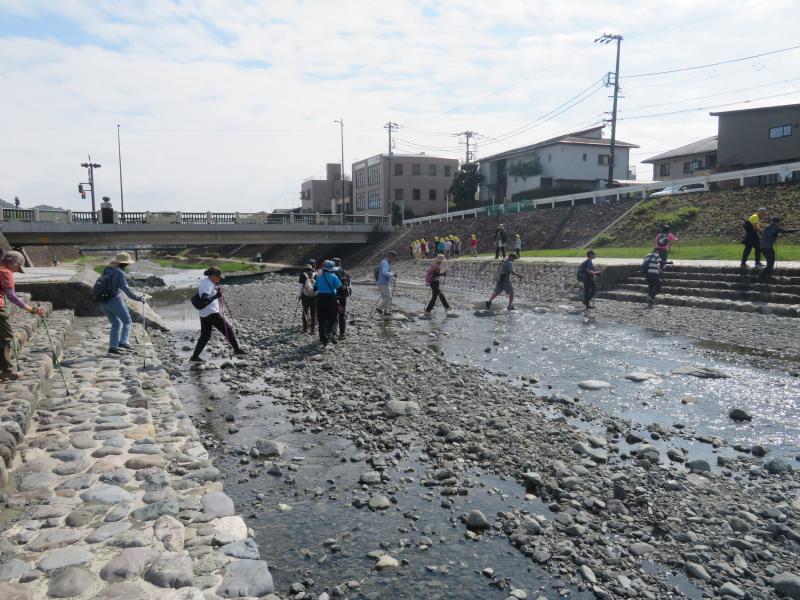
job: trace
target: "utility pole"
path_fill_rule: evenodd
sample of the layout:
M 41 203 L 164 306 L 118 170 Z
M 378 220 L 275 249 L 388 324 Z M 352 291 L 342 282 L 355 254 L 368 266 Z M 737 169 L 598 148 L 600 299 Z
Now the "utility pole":
M 470 150 L 470 142 L 471 138 L 478 134 L 476 132 L 467 130 L 468 131 L 457 133 L 452 135 L 457 136 L 464 136 L 466 145 L 465 164 L 469 163 L 472 157 L 472 154 Z
M 388 163 L 389 171 L 387 179 L 387 204 L 393 207 L 395 202 L 391 194 L 392 162 L 393 153 L 392 138 L 393 129 L 394 130 L 399 128 L 398 124 L 390 121 L 384 125 L 384 129 L 387 129 L 388 133 Z M 404 198 L 401 204 L 401 213 L 400 215 L 401 225 L 404 221 Z M 391 210 L 393 214 L 393 208 Z
M 614 177 L 615 157 L 616 135 L 617 112 L 619 89 L 620 56 L 621 42 L 624 36 L 617 34 L 604 34 L 593 41 L 605 45 L 616 40 L 616 62 L 613 83 L 614 90 L 611 121 L 612 125 L 609 153 L 609 159 L 607 183 L 607 188 L 612 187 Z M 610 80 L 612 74 L 609 72 L 608 79 Z M 611 85 L 610 81 L 605 85 Z
M 119 177 L 120 189 L 120 206 L 121 204 L 120 212 L 124 223 L 124 217 L 125 213 L 124 208 L 124 199 L 123 190 L 122 173 L 121 154 L 120 131 L 120 125 L 117 123 L 118 151 Z
M 344 176 L 344 153 L 343 126 L 344 128 L 343 118 L 333 121 L 340 125 L 341 153 L 341 168 L 340 179 L 341 187 L 342 209 L 342 213 L 344 214 L 346 208 Z
M 90 186 L 92 207 L 92 219 L 94 223 L 97 223 L 95 196 L 95 188 L 93 176 L 93 172 L 95 168 L 101 168 L 100 164 L 92 162 L 90 155 L 88 155 L 88 162 L 84 163 L 81 163 L 81 167 L 88 168 L 88 182 Z M 82 190 L 78 189 L 83 194 Z

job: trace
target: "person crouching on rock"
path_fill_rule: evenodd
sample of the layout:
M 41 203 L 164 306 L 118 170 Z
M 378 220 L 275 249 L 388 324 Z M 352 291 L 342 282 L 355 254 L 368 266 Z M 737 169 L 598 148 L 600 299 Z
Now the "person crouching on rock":
M 323 262 L 321 274 L 315 279 L 315 291 L 317 291 L 317 311 L 320 340 L 325 347 L 330 342 L 337 343 L 335 329 L 338 322 L 338 310 L 337 293 L 341 285 L 341 281 L 335 273 L 336 267 L 333 261 L 327 260 Z
M 220 285 L 223 278 L 221 270 L 217 267 L 211 267 L 204 271 L 204 278 L 199 282 L 198 293 L 202 301 L 207 302 L 206 306 L 199 310 L 201 329 L 194 351 L 189 360 L 193 362 L 204 362 L 200 355 L 210 339 L 213 327 L 222 333 L 237 355 L 243 355 L 247 353 L 240 347 L 231 324 L 222 316 L 220 308 L 220 301 L 223 296 Z
M 132 325 L 132 320 L 126 303 L 123 294 L 137 302 L 147 302 L 150 298 L 148 294 L 138 295 L 133 292 L 128 285 L 124 272 L 127 267 L 134 262 L 128 252 L 119 252 L 109 267 L 104 270 L 102 277 L 107 278 L 108 295 L 106 300 L 101 302 L 101 308 L 111 325 L 108 353 L 113 354 L 123 354 L 122 350 L 133 350 L 129 344 L 129 336 Z
M 10 251 L 0 259 L 0 379 L 19 379 L 20 375 L 14 371 L 13 362 L 13 351 L 14 337 L 9 314 L 9 308 L 6 302 L 6 298 L 25 312 L 44 317 L 45 311 L 41 307 L 35 308 L 26 304 L 23 300 L 18 297 L 15 292 L 14 273 L 24 273 L 23 266 L 25 261 L 24 257 L 20 252 Z
M 502 293 L 508 294 L 508 310 L 516 310 L 513 304 L 514 296 L 514 292 L 511 278 L 512 274 L 521 280 L 523 276 L 514 270 L 513 263 L 517 255 L 511 252 L 501 265 L 499 270 L 495 288 L 493 293 L 489 300 L 484 303 L 487 310 L 491 309 L 491 304 L 494 299 Z
M 317 316 L 317 295 L 314 289 L 314 283 L 316 276 L 314 266 L 310 263 L 305 265 L 304 269 L 299 276 L 299 301 L 302 306 L 302 316 L 303 332 L 314 336 Z
M 445 260 L 444 256 L 440 254 L 436 256 L 435 260 L 427 269 L 425 275 L 425 282 L 431 289 L 431 298 L 425 310 L 425 314 L 430 314 L 434 308 L 437 298 L 441 300 L 442 305 L 447 313 L 451 309 L 446 298 L 440 289 L 441 277 L 446 274 L 442 267 Z

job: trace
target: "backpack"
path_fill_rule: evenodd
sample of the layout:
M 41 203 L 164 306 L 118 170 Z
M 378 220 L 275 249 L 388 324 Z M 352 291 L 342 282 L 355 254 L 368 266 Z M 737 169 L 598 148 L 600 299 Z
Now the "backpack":
M 430 286 L 433 280 L 434 274 L 434 265 L 430 265 L 432 266 L 429 266 L 425 273 L 424 280 L 426 285 Z
M 651 256 L 653 255 L 647 255 L 644 260 L 642 264 L 642 273 L 646 275 L 649 271 L 649 267 L 651 260 Z
M 202 298 L 198 291 L 189 299 L 194 308 L 198 310 L 202 310 L 203 309 L 213 302 L 213 299 L 207 296 Z
M 665 233 L 661 232 L 657 237 L 657 246 L 661 247 L 665 247 L 668 245 L 669 241 L 669 233 Z
M 380 273 L 380 268 L 381 270 L 380 264 L 376 266 L 373 271 L 373 276 L 375 281 L 378 281 Z
M 306 276 L 306 279 L 303 285 L 303 296 L 311 298 L 312 297 L 316 297 L 318 294 L 315 288 L 314 282 L 310 276 Z
M 94 283 L 92 290 L 92 297 L 93 301 L 101 303 L 107 302 L 113 298 L 116 292 L 114 288 L 111 278 L 113 271 L 113 267 L 107 267 Z
M 587 261 L 583 261 L 576 271 L 576 278 L 578 282 L 583 282 L 585 278 L 585 273 L 587 265 Z
M 337 297 L 348 297 L 352 295 L 351 284 L 351 278 L 348 273 L 342 270 L 338 275 L 341 283 L 341 287 L 337 291 Z

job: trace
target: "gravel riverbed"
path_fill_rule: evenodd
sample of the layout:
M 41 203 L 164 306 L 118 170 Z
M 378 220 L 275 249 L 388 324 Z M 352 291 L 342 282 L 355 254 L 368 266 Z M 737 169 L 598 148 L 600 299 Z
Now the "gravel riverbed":
M 367 561 L 367 572 L 381 574 L 380 583 L 354 581 L 347 571 L 338 579 L 314 577 L 323 557 L 337 554 L 353 534 L 343 522 L 338 537 L 320 540 L 296 571 L 298 580 L 283 588 L 276 573 L 277 591 L 287 598 L 469 598 L 552 598 L 585 594 L 600 598 L 755 598 L 800 597 L 800 474 L 790 460 L 747 448 L 747 452 L 721 453 L 724 441 L 712 438 L 698 440 L 705 448 L 696 454 L 672 442 L 685 438 L 681 425 L 640 427 L 568 396 L 536 394 L 533 368 L 512 382 L 491 376 L 487 371 L 449 362 L 438 349 L 410 343 L 397 332 L 406 325 L 406 317 L 380 322 L 370 314 L 375 300 L 357 295 L 351 300 L 349 338 L 323 350 L 316 339 L 292 331 L 295 282 L 288 278 L 270 277 L 263 282 L 230 288 L 227 293 L 241 337 L 252 353 L 231 361 L 218 341 L 207 351 L 215 359 L 193 375 L 213 374 L 230 394 L 242 399 L 258 395 L 260 402 L 231 404 L 229 435 L 208 436 L 205 443 L 218 446 L 217 456 L 239 457 L 226 472 L 229 479 L 254 480 L 270 469 L 282 484 L 286 507 L 303 494 L 342 501 L 363 515 L 402 515 L 403 525 L 387 535 L 383 547 L 350 548 Z M 478 557 L 500 538 L 541 578 L 539 589 L 514 587 L 523 570 L 515 560 L 486 564 L 480 574 L 493 592 L 465 594 L 456 588 L 417 588 L 421 577 L 435 578 L 443 565 L 430 564 L 425 553 L 442 539 L 423 530 L 421 512 L 405 492 L 416 486 L 423 489 L 460 538 L 473 544 Z M 304 469 L 310 468 L 303 456 L 287 456 L 281 439 L 242 439 L 234 434 L 256 414 L 259 403 L 280 407 L 289 416 L 286 431 L 307 436 L 333 436 L 348 443 L 332 459 L 358 466 L 337 479 L 319 473 L 317 484 L 296 489 Z M 156 335 L 160 355 L 176 379 L 186 377 L 189 336 Z M 520 501 L 501 511 L 486 498 L 487 481 L 508 483 L 498 494 L 518 493 Z M 273 513 L 263 511 L 267 490 L 252 500 L 251 526 L 268 530 Z M 461 325 L 469 327 L 473 298 L 455 295 Z M 273 557 L 262 536 L 260 555 L 272 565 L 284 557 Z M 215 410 L 213 397 L 199 399 L 209 414 Z M 425 290 L 411 288 L 401 293 L 420 300 Z M 670 307 L 672 323 L 680 323 L 682 314 Z M 606 318 L 605 303 L 598 303 L 597 318 Z M 303 447 L 312 456 L 314 441 Z

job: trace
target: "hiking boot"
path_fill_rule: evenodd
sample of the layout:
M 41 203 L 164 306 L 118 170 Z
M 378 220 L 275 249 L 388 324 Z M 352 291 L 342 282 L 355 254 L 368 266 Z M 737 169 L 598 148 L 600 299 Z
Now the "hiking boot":
M 486 302 L 485 300 L 485 308 L 488 310 L 492 309 L 491 308 L 491 302 L 487 300 Z
M 122 349 L 130 351 L 133 351 L 133 349 L 129 344 L 124 342 L 120 342 L 118 346 L 118 349 Z
M 122 355 L 124 353 L 118 349 L 120 348 L 109 348 L 108 351 L 109 355 L 110 354 Z
M 347 338 L 346 337 L 345 333 L 340 333 L 339 336 L 339 340 L 343 340 Z
M 236 355 L 246 355 L 249 353 L 245 350 L 240 348 L 235 350 L 234 350 L 233 354 Z
M 199 356 L 192 355 L 189 359 L 190 362 L 201 363 L 207 362 L 204 359 Z
M 754 268 L 763 268 L 763 263 L 757 262 L 754 264 Z
M 335 336 L 331 336 L 329 339 L 330 342 L 334 344 L 338 344 L 338 341 L 336 337 Z
M 507 308 L 508 311 L 515 311 L 517 310 L 515 306 L 513 304 L 509 304 Z

